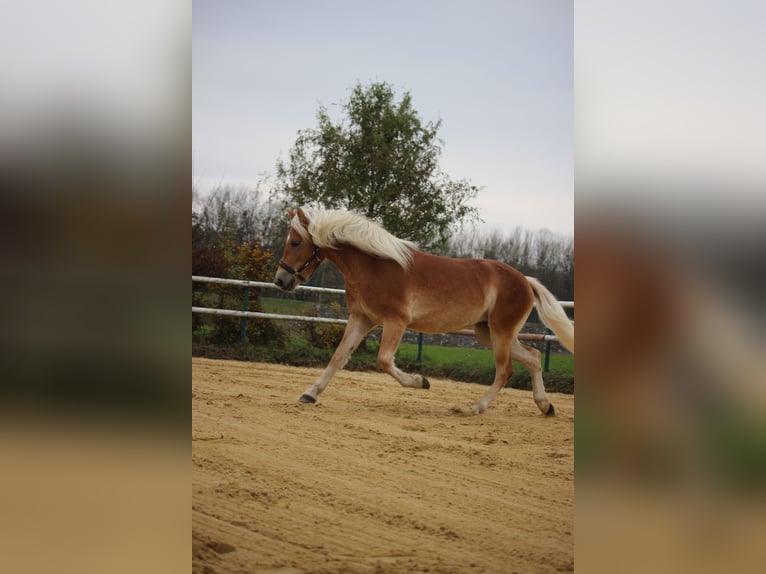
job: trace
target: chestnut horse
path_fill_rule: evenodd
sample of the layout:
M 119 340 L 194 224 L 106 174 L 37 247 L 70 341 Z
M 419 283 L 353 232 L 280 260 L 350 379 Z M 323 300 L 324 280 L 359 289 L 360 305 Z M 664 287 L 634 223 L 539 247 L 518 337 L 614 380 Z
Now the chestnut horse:
M 472 326 L 479 342 L 493 350 L 496 370 L 494 381 L 482 398 L 470 408 L 473 413 L 483 413 L 513 373 L 512 358 L 522 363 L 530 372 L 534 401 L 544 415 L 552 415 L 556 412 L 544 393 L 539 350 L 520 344 L 517 336 L 535 303 L 542 320 L 570 351 L 574 352 L 574 329 L 563 309 L 551 293 L 536 280 L 501 262 L 489 260 L 447 258 L 421 252 L 410 242 L 397 238 L 375 223 L 355 213 L 345 211 L 300 209 L 295 213 L 288 209 L 291 224 L 275 280 L 275 285 L 289 292 L 309 278 L 324 259 L 333 262 L 344 276 L 349 317 L 342 339 L 328 365 L 316 381 L 298 400 L 305 403 L 314 403 L 338 369 L 343 368 L 351 354 L 369 331 L 378 324 L 383 327 L 378 356 L 378 366 L 405 387 L 429 389 L 430 385 L 426 377 L 404 373 L 394 365 L 394 357 L 405 329 L 428 333 L 444 333 Z

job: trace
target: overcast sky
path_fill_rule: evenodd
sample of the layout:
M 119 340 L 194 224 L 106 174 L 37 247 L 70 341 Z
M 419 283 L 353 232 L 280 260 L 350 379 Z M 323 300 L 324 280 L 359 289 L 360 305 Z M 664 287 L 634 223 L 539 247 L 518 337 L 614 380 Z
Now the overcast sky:
M 452 179 L 466 179 L 483 189 L 474 201 L 483 220 L 482 229 L 509 229 L 517 225 L 569 234 L 573 233 L 573 2 L 565 0 L 400 0 L 381 2 L 345 0 L 257 0 L 193 1 L 193 181 L 202 193 L 220 184 L 253 185 L 266 174 L 273 175 L 278 157 L 286 158 L 299 129 L 316 127 L 316 113 L 321 102 L 333 112 L 335 104 L 346 100 L 356 82 L 384 81 L 393 85 L 398 96 L 409 90 L 415 108 L 425 121 L 443 120 L 439 134 L 444 143 L 441 167 Z

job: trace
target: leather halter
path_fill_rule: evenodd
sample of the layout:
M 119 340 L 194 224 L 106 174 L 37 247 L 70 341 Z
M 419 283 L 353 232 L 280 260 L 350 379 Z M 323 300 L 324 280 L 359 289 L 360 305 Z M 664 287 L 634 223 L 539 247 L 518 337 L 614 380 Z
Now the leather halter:
M 280 258 L 278 265 L 282 268 L 302 282 L 306 282 L 306 278 L 300 273 L 305 270 L 315 261 L 317 262 L 317 266 L 323 261 L 319 255 L 319 247 L 314 246 L 314 251 L 310 258 L 300 267 L 296 270 Z

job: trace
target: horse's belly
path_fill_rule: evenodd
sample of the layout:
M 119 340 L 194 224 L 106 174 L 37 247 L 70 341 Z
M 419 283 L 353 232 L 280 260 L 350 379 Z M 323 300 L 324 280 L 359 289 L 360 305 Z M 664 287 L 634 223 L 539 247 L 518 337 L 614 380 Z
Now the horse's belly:
M 412 330 L 427 333 L 443 333 L 455 331 L 466 328 L 487 320 L 486 313 L 480 311 L 462 312 L 458 312 L 441 309 L 414 315 L 408 327 Z

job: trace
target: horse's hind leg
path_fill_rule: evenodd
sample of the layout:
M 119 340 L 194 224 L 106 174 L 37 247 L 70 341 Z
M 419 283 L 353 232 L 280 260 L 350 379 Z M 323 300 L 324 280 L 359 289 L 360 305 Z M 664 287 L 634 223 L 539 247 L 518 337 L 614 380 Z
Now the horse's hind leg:
M 526 368 L 530 374 L 534 401 L 543 414 L 547 416 L 551 416 L 555 414 L 555 410 L 553 406 L 547 399 L 543 383 L 540 354 L 538 350 L 520 343 L 518 337 L 514 337 L 511 351 L 515 359 L 522 363 Z
M 345 331 L 341 341 L 331 359 L 328 365 L 320 376 L 310 388 L 299 398 L 300 402 L 307 403 L 312 403 L 316 402 L 318 396 L 325 388 L 337 370 L 342 369 L 345 365 L 349 357 L 372 327 L 372 323 L 367 317 L 358 315 L 351 314 L 348 319 Z
M 381 370 L 387 373 L 397 380 L 402 386 L 414 388 L 430 388 L 430 384 L 426 378 L 420 375 L 413 375 L 405 373 L 396 367 L 394 361 L 394 356 L 399 345 L 403 334 L 405 330 L 405 326 L 401 324 L 388 322 L 390 323 L 384 323 L 378 356 L 378 364 Z
M 547 398 L 544 387 L 542 374 L 540 354 L 538 350 L 520 343 L 518 336 L 514 336 L 511 343 L 511 354 L 513 358 L 523 364 L 530 374 L 534 401 L 543 414 L 550 417 L 556 413 L 554 408 Z M 482 345 L 493 348 L 493 340 L 487 323 L 480 323 L 475 326 L 475 334 L 477 339 Z M 473 412 L 481 412 L 481 401 L 473 407 Z M 496 392 L 489 398 L 490 402 Z M 486 394 L 490 395 L 491 390 Z
M 476 414 L 484 413 L 494 398 L 505 385 L 513 373 L 513 369 L 511 357 L 511 339 L 515 334 L 500 334 L 493 331 L 491 339 L 492 346 L 495 359 L 495 378 L 492 384 L 481 399 L 471 407 L 471 411 Z
M 488 323 L 480 323 L 475 325 L 475 333 L 477 338 L 482 344 L 491 346 L 495 359 L 495 377 L 492 384 L 481 399 L 471 407 L 471 411 L 476 414 L 480 414 L 486 411 L 490 403 L 505 385 L 514 372 L 512 362 L 513 342 L 524 323 L 526 319 L 526 315 L 515 317 L 515 324 L 506 316 L 496 313 L 490 315 Z
M 482 322 L 484 323 L 479 323 L 474 326 L 474 330 L 475 336 L 479 343 L 484 346 L 491 349 L 492 347 L 492 343 L 491 336 L 487 322 Z

